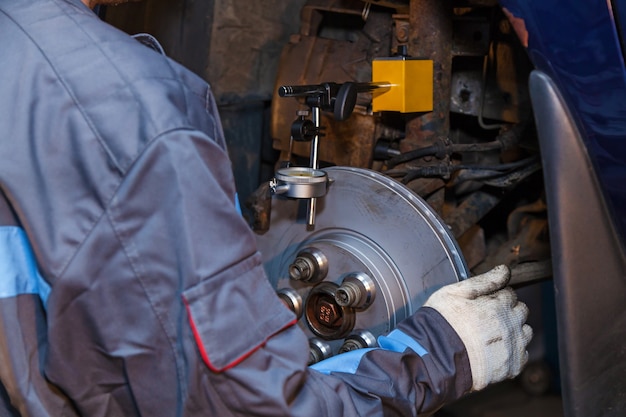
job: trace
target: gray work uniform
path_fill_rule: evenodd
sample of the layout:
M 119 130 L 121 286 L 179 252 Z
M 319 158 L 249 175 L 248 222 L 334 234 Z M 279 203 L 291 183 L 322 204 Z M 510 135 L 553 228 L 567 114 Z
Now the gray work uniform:
M 277 298 L 264 273 L 253 233 L 236 209 L 234 181 L 221 127 L 209 85 L 176 63 L 108 25 L 77 0 L 0 0 L 0 243 L 0 340 L 0 415 L 47 416 L 281 416 L 317 416 L 416 415 L 428 413 L 469 391 L 472 382 L 467 355 L 459 337 L 435 310 L 425 308 L 401 324 L 395 334 L 381 340 L 381 348 L 359 351 L 317 370 L 306 366 L 309 354 L 307 338 L 295 323 L 295 316 Z

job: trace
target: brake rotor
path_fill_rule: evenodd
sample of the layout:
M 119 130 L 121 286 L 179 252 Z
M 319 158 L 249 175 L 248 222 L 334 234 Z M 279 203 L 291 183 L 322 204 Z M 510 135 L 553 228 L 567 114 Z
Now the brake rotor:
M 300 317 L 299 324 L 311 340 L 312 352 L 322 352 L 313 362 L 341 351 L 373 345 L 376 337 L 390 331 L 401 321 L 417 310 L 434 291 L 445 285 L 467 278 L 469 274 L 461 252 L 447 227 L 425 201 L 405 186 L 375 171 L 350 167 L 333 167 L 325 169 L 331 183 L 325 196 L 317 199 L 317 205 L 314 230 L 307 230 L 306 199 L 293 199 L 275 195 L 272 200 L 270 229 L 257 239 L 268 278 L 283 300 Z

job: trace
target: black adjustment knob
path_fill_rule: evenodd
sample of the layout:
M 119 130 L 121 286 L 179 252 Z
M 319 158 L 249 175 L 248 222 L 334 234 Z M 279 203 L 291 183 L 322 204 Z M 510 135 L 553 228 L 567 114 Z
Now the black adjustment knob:
M 352 113 L 355 107 L 357 98 L 357 86 L 351 82 L 346 82 L 338 90 L 333 109 L 334 116 L 336 120 L 341 121 L 346 120 Z
M 299 118 L 292 123 L 291 130 L 291 135 L 295 141 L 309 141 L 313 140 L 318 133 L 318 130 L 313 122 L 309 119 Z

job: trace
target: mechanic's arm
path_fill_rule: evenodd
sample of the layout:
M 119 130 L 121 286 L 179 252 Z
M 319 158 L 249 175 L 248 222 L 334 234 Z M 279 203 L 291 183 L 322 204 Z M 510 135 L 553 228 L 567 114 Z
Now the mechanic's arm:
M 182 292 L 198 351 L 207 366 L 207 375 L 231 411 L 237 414 L 310 416 L 416 415 L 430 413 L 470 391 L 480 389 L 490 383 L 517 375 L 527 359 L 526 347 L 532 335 L 530 328 L 525 324 L 527 307 L 518 302 L 512 290 L 504 287 L 510 278 L 507 267 L 499 267 L 488 273 L 441 289 L 432 295 L 425 306 L 386 337 L 379 339 L 381 348 L 348 353 L 310 369 L 306 366 L 309 355 L 308 341 L 295 322 L 295 317 L 276 296 L 265 275 L 251 232 L 233 208 L 229 211 L 221 207 L 219 224 L 210 227 L 221 229 L 222 243 L 235 242 L 239 245 L 219 249 L 218 259 L 208 253 L 204 256 L 218 263 L 228 262 L 223 269 Z M 227 160 L 218 156 L 204 165 L 221 184 L 229 184 L 224 179 L 231 168 Z M 215 201 L 233 200 L 234 190 L 229 188 L 207 190 Z M 213 181 L 208 177 L 197 182 L 205 187 Z M 182 203 L 189 209 L 194 205 L 193 197 Z M 209 207 L 204 207 L 208 219 L 215 215 Z M 184 172 L 193 172 L 193 166 L 187 162 Z
M 257 414 L 306 416 L 427 415 L 468 392 L 484 388 L 488 384 L 517 376 L 527 359 L 526 347 L 532 336 L 531 328 L 526 324 L 527 306 L 518 302 L 511 288 L 502 289 L 509 279 L 507 267 L 498 267 L 490 272 L 463 282 L 445 287 L 432 295 L 424 307 L 388 335 L 379 339 L 380 348 L 359 350 L 336 356 L 313 366 L 314 371 L 300 370 L 308 357 L 308 347 L 299 329 L 294 326 L 270 338 L 265 345 L 245 360 L 215 376 L 220 385 L 226 387 L 224 395 L 237 396 L 232 405 L 243 415 L 252 410 Z M 267 379 L 268 372 L 280 384 L 258 383 Z M 272 404 L 278 408 L 261 411 L 258 404 Z
M 135 269 L 146 277 L 161 277 L 158 287 L 146 287 L 146 293 L 155 297 L 152 305 L 170 340 L 176 340 L 176 361 L 203 373 L 192 383 L 208 382 L 209 403 L 219 404 L 234 415 L 320 417 L 324 416 L 413 415 L 429 413 L 469 391 L 518 373 L 525 359 L 524 351 L 531 334 L 522 328 L 526 312 L 510 290 L 497 291 L 507 282 L 507 271 L 500 269 L 491 274 L 446 287 L 432 295 L 427 305 L 380 342 L 382 348 L 352 354 L 350 363 L 339 357 L 315 370 L 307 367 L 309 353 L 308 340 L 296 324 L 296 317 L 278 298 L 265 275 L 254 236 L 234 205 L 235 192 L 230 163 L 223 147 L 201 133 L 192 131 L 175 131 L 161 137 L 137 161 L 117 195 L 115 206 L 111 208 L 111 221 L 122 235 L 126 253 L 132 253 L 137 265 Z M 128 383 L 138 387 L 147 383 L 140 373 L 140 379 Z M 127 293 L 120 293 L 118 302 L 127 305 Z M 486 357 L 498 358 L 500 362 L 487 362 Z M 170 297 L 181 307 L 168 305 Z M 190 392 L 202 392 L 198 387 L 189 387 Z

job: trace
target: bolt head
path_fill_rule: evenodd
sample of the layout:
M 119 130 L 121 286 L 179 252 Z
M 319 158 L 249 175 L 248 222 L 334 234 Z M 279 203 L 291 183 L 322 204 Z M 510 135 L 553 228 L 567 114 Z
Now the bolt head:
M 318 305 L 317 312 L 318 310 L 318 320 L 322 323 L 328 326 L 333 326 L 343 317 L 335 304 L 326 300 L 321 300 Z

